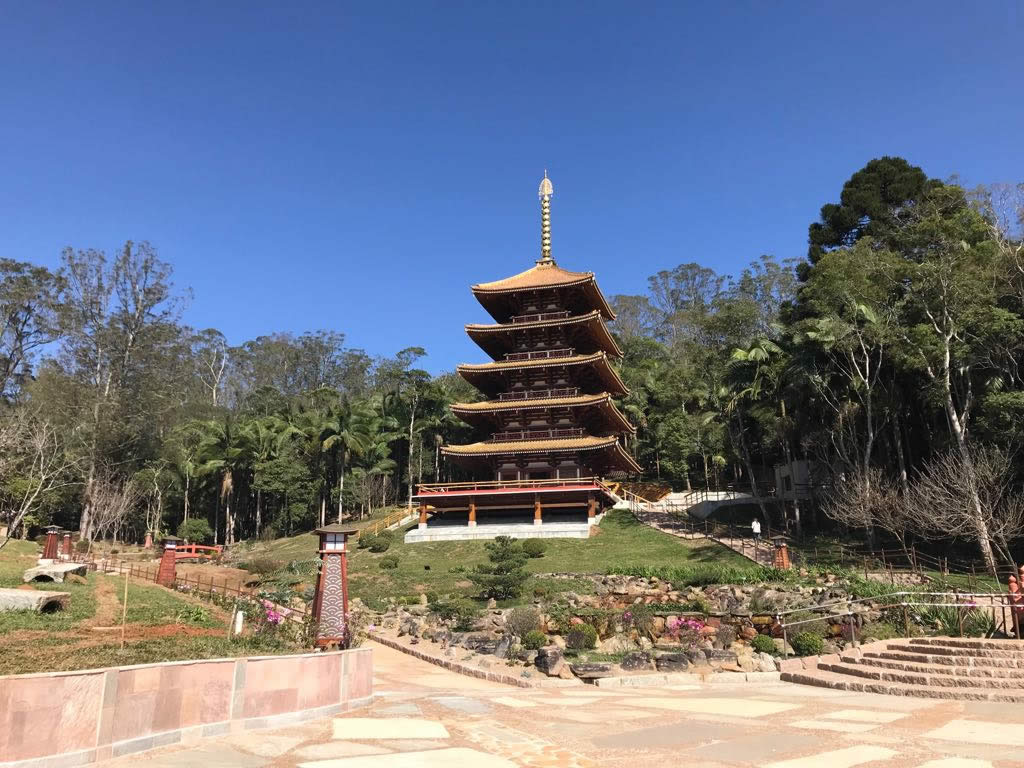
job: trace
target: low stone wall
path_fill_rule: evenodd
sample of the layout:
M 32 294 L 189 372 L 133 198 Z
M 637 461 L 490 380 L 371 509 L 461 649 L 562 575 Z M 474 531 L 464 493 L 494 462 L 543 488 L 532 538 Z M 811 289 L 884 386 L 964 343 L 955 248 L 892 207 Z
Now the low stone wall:
M 372 698 L 372 650 L 367 648 L 329 653 L 174 662 L 93 670 L 0 677 L 0 761 L 1 768 L 44 768 L 80 765 L 172 744 L 193 742 L 203 737 L 281 725 L 330 715 L 369 703 Z

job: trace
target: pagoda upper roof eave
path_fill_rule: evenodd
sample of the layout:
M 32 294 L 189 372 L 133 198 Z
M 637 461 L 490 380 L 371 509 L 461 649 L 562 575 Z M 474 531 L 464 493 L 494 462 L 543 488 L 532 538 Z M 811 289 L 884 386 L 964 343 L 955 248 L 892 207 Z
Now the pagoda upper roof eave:
M 552 327 L 579 325 L 586 325 L 591 332 L 595 334 L 595 339 L 601 349 L 617 359 L 624 355 L 607 327 L 600 310 L 596 310 L 582 315 L 519 323 L 477 324 L 466 324 L 465 329 L 470 338 L 489 354 L 494 354 L 487 347 L 486 337 L 501 334 L 506 334 Z
M 464 421 L 471 424 L 478 421 L 472 417 L 505 411 L 528 410 L 537 410 L 558 407 L 567 407 L 571 408 L 599 406 L 606 410 L 611 420 L 615 422 L 622 428 L 617 431 L 635 434 L 636 428 L 616 406 L 610 393 L 605 392 L 592 395 L 582 395 L 560 398 L 543 398 L 520 400 L 497 400 L 472 403 L 453 403 L 450 407 L 451 411 Z
M 563 269 L 553 262 L 547 263 L 540 263 L 520 273 L 500 280 L 476 284 L 470 287 L 473 293 L 481 304 L 497 320 L 501 320 L 500 313 L 496 313 L 493 306 L 489 306 L 488 298 L 525 291 L 561 288 L 580 287 L 591 295 L 592 304 L 607 320 L 615 320 L 615 314 L 597 284 L 594 272 L 575 272 Z
M 594 365 L 600 368 L 604 374 L 603 378 L 609 384 L 608 391 L 615 396 L 622 396 L 628 394 L 629 390 L 613 367 L 609 364 L 607 354 L 602 351 L 587 355 L 580 355 L 565 357 L 546 358 L 534 360 L 493 362 L 480 364 L 458 364 L 456 372 L 472 385 L 477 386 L 473 381 L 474 375 L 484 375 L 528 368 L 561 367 L 584 365 Z

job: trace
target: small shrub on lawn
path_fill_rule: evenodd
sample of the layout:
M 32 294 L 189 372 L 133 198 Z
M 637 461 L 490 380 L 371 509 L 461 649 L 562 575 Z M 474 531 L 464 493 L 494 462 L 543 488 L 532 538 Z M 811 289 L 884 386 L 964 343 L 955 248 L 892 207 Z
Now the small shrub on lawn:
M 178 537 L 186 540 L 191 543 L 198 544 L 209 544 L 213 539 L 213 530 L 205 518 L 192 518 L 182 522 L 179 526 L 177 532 Z
M 568 633 L 566 637 L 566 646 L 571 650 L 589 650 L 595 648 L 597 641 L 597 632 L 595 628 L 588 624 L 574 625 Z
M 382 569 L 389 570 L 397 569 L 399 564 L 399 557 L 394 554 L 393 554 L 382 557 L 379 564 Z
M 179 611 L 176 618 L 178 623 L 195 623 L 200 624 L 208 621 L 210 617 L 209 612 L 204 607 L 197 605 L 193 605 Z
M 76 542 L 74 548 L 76 552 L 81 553 L 87 552 L 90 548 L 90 544 L 89 540 L 85 539 L 81 539 Z
M 820 655 L 823 649 L 824 641 L 820 635 L 810 632 L 805 631 L 798 634 L 791 639 L 790 643 L 795 653 L 799 656 L 805 656 Z
M 470 580 L 481 589 L 485 597 L 500 599 L 519 597 L 529 576 L 523 567 L 527 558 L 519 542 L 507 536 L 500 536 L 483 545 L 488 552 L 489 564 L 478 565 L 469 576 Z
M 538 630 L 533 630 L 524 634 L 522 641 L 523 648 L 527 650 L 538 650 L 547 645 L 547 638 L 544 633 Z
M 522 544 L 522 551 L 530 558 L 539 558 L 543 556 L 547 548 L 547 543 L 539 539 L 527 539 Z
M 513 609 L 506 618 L 506 625 L 512 633 L 521 638 L 525 637 L 530 632 L 539 629 L 540 623 L 540 616 L 538 611 L 531 607 L 525 606 L 521 606 Z
M 356 543 L 358 549 L 368 549 L 376 540 L 376 535 L 368 532 L 366 533 L 361 533 L 358 538 Z
M 393 540 L 393 533 L 388 530 L 384 530 L 374 536 L 372 542 L 368 545 L 369 551 L 376 553 L 381 553 L 386 552 L 391 545 Z
M 774 655 L 779 652 L 773 640 L 770 636 L 763 634 L 757 634 L 750 642 L 752 649 L 759 653 L 768 653 Z

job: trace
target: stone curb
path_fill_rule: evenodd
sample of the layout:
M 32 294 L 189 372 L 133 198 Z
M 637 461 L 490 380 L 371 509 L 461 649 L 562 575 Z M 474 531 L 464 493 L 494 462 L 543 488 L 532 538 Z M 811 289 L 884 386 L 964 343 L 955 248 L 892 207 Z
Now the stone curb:
M 562 680 L 558 679 L 532 680 L 504 673 L 485 670 L 469 665 L 436 656 L 402 643 L 396 639 L 375 633 L 368 633 L 368 637 L 376 642 L 414 657 L 457 673 L 477 678 L 522 688 L 576 687 L 584 684 L 580 681 Z

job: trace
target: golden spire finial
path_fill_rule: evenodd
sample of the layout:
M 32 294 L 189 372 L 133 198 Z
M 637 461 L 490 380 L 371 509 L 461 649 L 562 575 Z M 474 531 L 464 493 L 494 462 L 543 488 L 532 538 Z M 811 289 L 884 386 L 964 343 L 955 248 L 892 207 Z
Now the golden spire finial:
M 538 193 L 541 201 L 542 227 L 542 255 L 537 264 L 549 264 L 553 263 L 551 252 L 550 198 L 553 194 L 553 186 L 547 175 L 546 169 L 545 169 L 543 178 L 540 184 Z

